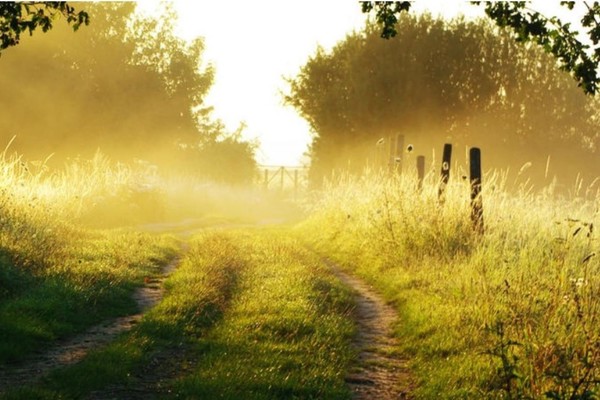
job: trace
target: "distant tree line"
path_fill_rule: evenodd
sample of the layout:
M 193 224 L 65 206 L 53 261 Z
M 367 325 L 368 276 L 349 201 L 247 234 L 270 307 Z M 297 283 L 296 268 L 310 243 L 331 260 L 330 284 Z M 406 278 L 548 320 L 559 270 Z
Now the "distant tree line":
M 433 149 L 440 151 L 443 142 L 453 142 L 460 155 L 462 146 L 479 146 L 484 150 L 485 168 L 517 169 L 531 162 L 531 175 L 539 181 L 545 178 L 547 160 L 550 155 L 550 177 L 556 175 L 566 184 L 570 184 L 578 173 L 590 177 L 600 169 L 600 130 L 597 100 L 584 94 L 567 74 L 557 68 L 555 59 L 537 46 L 517 43 L 511 34 L 484 20 L 469 22 L 462 19 L 447 21 L 425 15 L 417 17 L 406 14 L 395 25 L 398 35 L 392 40 L 381 40 L 381 27 L 370 23 L 361 31 L 350 34 L 330 52 L 319 49 L 308 61 L 297 76 L 289 80 L 290 94 L 287 99 L 309 123 L 314 134 L 310 150 L 312 160 L 311 175 L 317 180 L 334 169 L 360 170 L 377 158 L 376 143 L 381 137 L 402 133 L 418 152 L 430 156 Z
M 44 33 L 53 28 L 54 19 L 61 15 L 72 27 L 76 32 L 81 25 L 89 25 L 89 16 L 87 12 L 83 11 L 76 11 L 74 7 L 63 1 L 59 2 L 33 2 L 31 1 L 25 2 L 4 1 L 0 3 L 0 51 L 16 45 L 20 42 L 21 34 L 26 33 L 30 35 L 40 27 Z
M 7 143 L 16 135 L 12 148 L 30 159 L 43 159 L 52 154 L 50 163 L 57 165 L 74 156 L 91 157 L 98 148 L 113 160 L 130 161 L 134 158 L 144 159 L 170 170 L 183 170 L 223 181 L 248 181 L 254 177 L 254 145 L 241 140 L 240 135 L 226 131 L 222 124 L 211 117 L 211 109 L 205 106 L 204 99 L 213 82 L 214 70 L 202 60 L 203 42 L 200 38 L 189 44 L 174 34 L 174 13 L 167 5 L 160 19 L 133 17 L 135 3 L 106 3 L 85 3 L 86 14 L 92 22 L 74 35 L 67 24 L 58 24 L 47 34 L 21 37 L 21 44 L 3 53 L 0 64 L 0 142 Z M 214 157 L 215 153 L 236 155 L 229 158 L 243 159 L 244 171 L 235 170 L 222 160 Z

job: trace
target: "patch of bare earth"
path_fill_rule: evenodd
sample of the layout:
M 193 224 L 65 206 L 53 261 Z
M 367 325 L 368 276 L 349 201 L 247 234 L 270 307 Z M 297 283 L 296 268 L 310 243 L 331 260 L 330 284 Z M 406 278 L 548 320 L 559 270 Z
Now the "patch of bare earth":
M 376 399 L 380 400 L 403 399 L 410 399 L 411 385 L 412 380 L 410 372 L 407 367 L 407 360 L 398 355 L 398 340 L 393 336 L 392 327 L 398 317 L 397 312 L 363 281 L 340 270 L 330 264 L 333 272 L 342 282 L 354 289 L 356 308 L 354 314 L 357 325 L 357 333 L 352 343 L 358 353 L 358 358 L 346 380 L 352 391 L 354 399 Z
M 109 386 L 103 389 L 90 393 L 85 400 L 112 400 L 117 399 L 140 400 L 147 400 L 174 397 L 178 396 L 172 392 L 172 386 L 174 379 L 192 371 L 198 360 L 190 357 L 185 344 L 180 344 L 180 346 L 171 348 L 163 349 L 151 356 L 150 361 L 140 369 L 133 373 L 126 384 L 118 384 Z
M 140 321 L 144 313 L 160 301 L 163 295 L 163 281 L 177 266 L 180 260 L 176 259 L 163 268 L 159 276 L 155 278 L 147 279 L 144 286 L 137 289 L 133 296 L 138 306 L 138 313 L 106 321 L 89 329 L 83 333 L 67 339 L 60 341 L 45 351 L 40 352 L 24 360 L 4 366 L 0 366 L 0 393 L 12 387 L 24 386 L 35 382 L 54 369 L 74 364 L 83 359 L 91 350 L 107 344 L 115 340 L 118 335 L 131 329 Z

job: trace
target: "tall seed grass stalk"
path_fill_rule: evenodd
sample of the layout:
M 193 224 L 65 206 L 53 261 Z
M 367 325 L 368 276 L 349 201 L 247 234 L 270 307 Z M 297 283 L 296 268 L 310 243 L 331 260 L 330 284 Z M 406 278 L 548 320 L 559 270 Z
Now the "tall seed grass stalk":
M 156 172 L 151 166 L 141 162 L 130 166 L 111 162 L 99 152 L 90 160 L 74 159 L 62 168 L 51 170 L 42 162 L 26 162 L 17 154 L 10 155 L 5 152 L 0 155 L 0 189 L 5 201 L 11 199 L 11 206 L 18 208 L 28 204 L 32 210 L 39 205 L 40 213 L 49 214 L 49 217 L 71 220 L 84 219 L 98 207 L 111 202 L 113 207 L 117 201 L 126 202 L 132 199 L 127 197 L 127 192 L 148 190 L 155 187 L 157 180 Z

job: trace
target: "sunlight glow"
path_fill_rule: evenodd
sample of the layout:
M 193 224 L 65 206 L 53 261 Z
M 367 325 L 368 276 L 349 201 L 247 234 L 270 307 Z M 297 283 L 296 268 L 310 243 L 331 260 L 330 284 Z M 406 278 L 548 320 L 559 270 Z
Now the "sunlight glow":
M 282 2 L 273 0 L 216 2 L 184 0 L 174 2 L 174 6 L 179 15 L 177 34 L 186 39 L 191 39 L 199 36 L 205 39 L 204 59 L 216 68 L 215 82 L 206 102 L 214 108 L 214 116 L 222 119 L 230 130 L 235 130 L 242 122 L 246 123 L 245 138 L 259 140 L 260 146 L 257 156 L 259 163 L 277 165 L 299 165 L 307 162 L 303 156 L 310 140 L 309 125 L 290 107 L 283 106 L 283 93 L 287 86 L 284 78 L 294 76 L 319 44 L 328 49 L 344 37 L 346 33 L 363 25 L 365 19 L 356 3 L 341 0 L 323 1 Z M 151 10 L 154 4 L 145 2 L 141 6 L 145 10 Z

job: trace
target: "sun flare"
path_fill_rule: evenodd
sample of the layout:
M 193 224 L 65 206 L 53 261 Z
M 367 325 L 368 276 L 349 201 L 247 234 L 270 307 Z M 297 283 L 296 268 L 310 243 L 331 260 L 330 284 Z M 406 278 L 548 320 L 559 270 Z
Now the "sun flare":
M 311 138 L 310 127 L 293 109 L 283 104 L 283 94 L 286 90 L 285 78 L 295 75 L 306 60 L 320 45 L 328 49 L 344 37 L 346 33 L 363 25 L 365 17 L 355 3 L 341 0 L 323 2 L 311 1 L 288 3 L 283 7 L 281 2 L 270 1 L 242 2 L 175 1 L 173 5 L 179 16 L 176 33 L 185 39 L 204 38 L 205 44 L 204 60 L 214 66 L 216 71 L 215 82 L 205 102 L 214 107 L 214 115 L 224 121 L 229 129 L 235 130 L 242 122 L 246 124 L 245 139 L 256 139 L 261 144 L 257 156 L 259 163 L 273 165 L 299 165 L 308 163 L 304 155 Z M 157 10 L 157 2 L 142 2 L 139 10 L 151 14 Z

